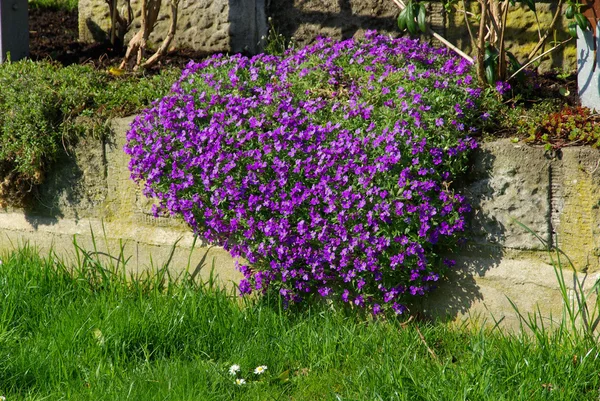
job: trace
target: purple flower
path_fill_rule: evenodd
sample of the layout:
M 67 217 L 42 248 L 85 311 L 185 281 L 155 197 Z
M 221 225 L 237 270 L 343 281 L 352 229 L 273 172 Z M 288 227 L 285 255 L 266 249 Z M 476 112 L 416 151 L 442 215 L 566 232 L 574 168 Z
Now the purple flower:
M 498 81 L 496 84 L 495 88 L 498 93 L 503 96 L 504 95 L 508 93 L 512 88 L 510 84 L 508 82 Z
M 455 234 L 464 229 L 465 216 L 470 210 L 464 198 L 446 188 L 448 181 L 465 171 L 466 153 L 478 146 L 469 135 L 482 113 L 478 108 L 484 94 L 474 85 L 470 65 L 447 52 L 408 38 L 393 39 L 368 31 L 363 41 L 351 39 L 339 42 L 324 38 L 305 48 L 288 52 L 283 56 L 215 56 L 198 63 L 190 62 L 168 96 L 156 102 L 132 123 L 125 150 L 130 157 L 131 177 L 143 186 L 143 194 L 157 198 L 156 216 L 163 213 L 179 216 L 206 242 L 221 245 L 235 257 L 245 258 L 252 266 L 238 265 L 245 278 L 238 285 L 242 295 L 275 287 L 286 302 L 299 302 L 312 296 L 333 297 L 356 306 L 370 308 L 376 314 L 388 311 L 404 313 L 403 302 L 426 293 L 431 288 L 426 284 L 439 278 L 437 255 L 442 247 L 456 243 Z M 351 74 L 341 66 L 352 65 Z

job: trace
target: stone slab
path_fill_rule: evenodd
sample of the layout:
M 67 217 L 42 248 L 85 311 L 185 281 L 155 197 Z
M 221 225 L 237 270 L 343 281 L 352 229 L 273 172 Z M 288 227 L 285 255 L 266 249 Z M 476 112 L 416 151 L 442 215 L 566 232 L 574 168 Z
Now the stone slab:
M 480 150 L 473 155 L 472 168 L 468 175 L 470 179 L 463 189 L 474 210 L 469 227 L 472 241 L 478 244 L 500 245 L 507 248 L 530 250 L 544 250 L 543 244 L 514 222 L 516 219 L 549 242 L 551 235 L 551 227 L 549 221 L 549 197 L 548 193 L 550 168 L 551 162 L 546 156 L 543 148 L 526 146 L 522 144 L 514 144 L 507 140 L 482 143 Z
M 520 259 L 514 255 L 508 257 L 498 254 L 494 257 L 480 255 L 462 255 L 457 258 L 457 264 L 438 288 L 421 306 L 423 313 L 441 320 L 468 321 L 483 325 L 494 325 L 500 321 L 503 328 L 520 329 L 521 323 L 517 310 L 526 318 L 536 313 L 541 317 L 545 325 L 558 324 L 561 320 L 565 305 L 553 265 L 534 258 L 528 259 Z M 567 289 L 567 303 L 575 302 L 578 287 L 575 283 L 575 278 L 584 284 L 584 293 L 588 298 L 591 311 L 595 302 L 592 287 L 600 278 L 600 273 L 586 274 L 565 270 L 563 274 Z

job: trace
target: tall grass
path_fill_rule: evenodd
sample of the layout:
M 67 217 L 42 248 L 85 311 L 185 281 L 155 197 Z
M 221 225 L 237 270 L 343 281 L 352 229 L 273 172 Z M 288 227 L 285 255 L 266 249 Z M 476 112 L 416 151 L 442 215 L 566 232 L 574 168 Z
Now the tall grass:
M 42 259 L 36 250 L 27 246 L 1 257 L 0 274 L 0 392 L 9 400 L 391 400 L 598 400 L 600 384 L 597 344 L 563 341 L 548 330 L 546 339 L 436 323 L 365 318 L 324 304 L 295 312 L 283 309 L 277 299 L 242 300 L 210 282 L 199 283 L 182 276 L 176 280 L 159 267 L 158 273 L 143 275 L 132 281 L 124 274 L 126 261 L 121 256 L 109 257 L 96 251 L 86 252 L 77 246 L 78 262 L 70 266 L 52 254 Z M 247 384 L 237 386 L 228 369 L 237 363 Z M 267 365 L 265 374 L 255 375 L 252 370 L 259 365 Z

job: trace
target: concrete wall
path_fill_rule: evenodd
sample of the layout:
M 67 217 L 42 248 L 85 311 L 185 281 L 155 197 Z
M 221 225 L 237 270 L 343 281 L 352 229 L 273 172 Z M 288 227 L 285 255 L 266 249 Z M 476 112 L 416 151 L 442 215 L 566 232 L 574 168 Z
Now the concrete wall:
M 511 325 L 518 323 L 509 298 L 524 312 L 534 312 L 538 306 L 544 316 L 561 317 L 562 300 L 549 254 L 545 251 L 542 242 L 514 221 L 521 222 L 545 241 L 556 245 L 566 253 L 572 262 L 572 271 L 566 256 L 561 256 L 561 262 L 566 269 L 564 278 L 571 289 L 568 296 L 574 297 L 573 284 L 574 275 L 585 281 L 587 290 L 600 278 L 600 151 L 585 147 L 565 148 L 553 154 L 546 153 L 543 148 L 511 143 L 508 139 L 483 144 L 475 154 L 468 181 L 461 184 L 461 191 L 467 196 L 474 208 L 468 230 L 470 239 L 459 255 L 453 255 L 457 260 L 457 266 L 441 284 L 439 289 L 424 305 L 425 312 L 440 317 L 481 317 L 491 322 L 493 317 Z
M 569 255 L 580 278 L 586 277 L 588 289 L 600 276 L 600 151 L 585 147 L 571 147 L 551 155 L 541 148 L 500 140 L 483 144 L 475 154 L 468 181 L 459 183 L 458 189 L 467 196 L 474 208 L 468 231 L 469 239 L 459 254 L 451 255 L 458 263 L 436 292 L 421 307 L 427 314 L 450 319 L 481 315 L 491 321 L 490 314 L 509 323 L 517 322 L 507 296 L 524 311 L 533 312 L 538 305 L 544 315 L 560 316 L 561 300 L 553 268 L 541 242 L 512 220 L 517 219 L 546 241 L 556 243 Z M 166 261 L 173 245 L 178 240 L 171 268 L 176 271 L 203 265 L 201 275 L 208 276 L 213 260 L 220 279 L 226 283 L 240 278 L 232 259 L 223 249 L 200 243 L 192 250 L 193 237 L 187 227 L 172 218 L 153 218 L 150 213 L 151 203 L 142 196 L 138 187 L 129 179 L 128 158 L 122 151 L 130 119 L 113 120 L 114 142 L 89 141 L 78 145 L 61 162 L 40 190 L 36 206 L 25 210 L 0 210 L 0 253 L 28 241 L 39 246 L 43 253 L 51 247 L 65 257 L 73 253 L 73 237 L 88 250 L 92 249 L 91 230 L 95 234 L 100 251 L 117 256 L 122 241 L 131 270 L 139 270 L 149 266 L 151 259 L 157 267 Z M 566 271 L 567 283 L 571 282 L 572 271 Z

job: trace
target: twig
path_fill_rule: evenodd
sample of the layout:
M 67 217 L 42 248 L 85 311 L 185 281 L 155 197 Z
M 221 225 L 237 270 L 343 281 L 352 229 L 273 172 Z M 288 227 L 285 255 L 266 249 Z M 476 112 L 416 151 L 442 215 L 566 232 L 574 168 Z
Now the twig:
M 548 28 L 545 34 L 541 37 L 539 41 L 534 48 L 530 53 L 527 60 L 531 60 L 534 55 L 538 52 L 545 42 L 548 37 L 550 33 L 550 30 L 554 28 L 558 19 L 559 14 L 562 9 L 562 4 L 563 0 L 559 0 L 557 6 L 557 10 L 554 15 L 549 27 Z
M 505 6 L 503 12 L 502 19 L 502 23 L 499 43 L 500 47 L 499 53 L 500 57 L 499 64 L 499 76 L 504 77 L 506 73 L 507 66 L 506 65 L 506 59 L 505 55 L 506 51 L 505 46 L 505 35 L 506 25 L 509 7 L 509 3 L 504 3 Z
M 479 0 L 481 7 L 481 13 L 479 31 L 479 38 L 477 60 L 477 65 L 478 79 L 481 85 L 485 85 L 487 81 L 485 71 L 484 61 L 485 49 L 485 38 L 484 34 L 486 26 L 487 7 L 486 6 L 485 0 Z
M 571 41 L 572 38 L 570 38 L 566 40 L 562 42 L 561 42 L 552 48 L 545 52 L 541 54 L 537 57 L 531 60 L 527 63 L 523 65 L 523 66 L 507 79 L 507 81 L 515 77 L 516 76 L 527 67 L 536 61 L 548 54 L 570 41 Z
M 161 45 L 157 51 L 141 66 L 147 68 L 154 64 L 168 52 L 168 48 L 176 33 L 177 21 L 178 8 L 179 0 L 171 0 L 169 4 L 170 4 L 171 16 L 171 21 L 167 37 L 163 41 Z
M 466 0 L 463 0 L 463 10 L 465 24 L 467 28 L 471 43 L 472 49 L 476 48 L 476 41 L 473 35 L 472 30 L 470 24 L 468 20 L 468 14 L 466 10 Z M 473 13 L 468 13 L 471 14 Z
M 417 325 L 415 324 L 414 328 L 415 327 L 420 338 L 422 342 L 425 346 L 427 349 L 429 353 L 435 361 L 439 362 L 439 360 L 437 356 L 434 352 L 428 345 L 423 335 Z
M 447 47 L 452 50 L 460 56 L 471 63 L 474 62 L 473 58 L 468 55 L 462 51 L 443 37 L 437 33 L 433 31 L 428 26 L 427 33 L 431 35 L 437 39 L 441 42 Z M 402 10 L 406 7 L 402 0 L 393 0 L 396 5 Z

